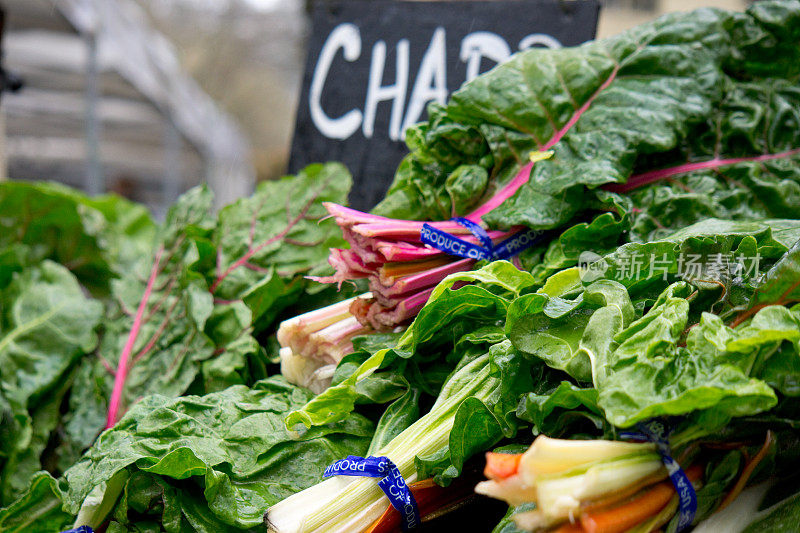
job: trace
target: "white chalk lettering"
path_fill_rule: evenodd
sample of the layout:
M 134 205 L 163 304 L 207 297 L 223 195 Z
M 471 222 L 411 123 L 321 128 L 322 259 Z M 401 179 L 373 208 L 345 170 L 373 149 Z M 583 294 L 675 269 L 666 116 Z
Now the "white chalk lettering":
M 519 42 L 518 49 L 521 51 L 534 47 L 542 47 L 554 49 L 562 48 L 563 45 L 556 39 L 550 35 L 539 33 L 531 34 L 525 37 Z
M 309 107 L 312 123 L 327 138 L 341 140 L 350 138 L 360 127 L 365 138 L 374 138 L 378 111 L 381 102 L 391 102 L 391 111 L 387 135 L 393 140 L 402 140 L 406 129 L 420 120 L 428 103 L 434 101 L 444 104 L 448 96 L 447 78 L 446 31 L 444 27 L 436 28 L 419 65 L 407 108 L 405 103 L 409 93 L 410 70 L 416 66 L 410 64 L 410 39 L 400 39 L 395 46 L 395 73 L 393 82 L 383 86 L 387 59 L 391 54 L 386 40 L 378 40 L 372 45 L 367 86 L 363 110 L 356 107 L 337 117 L 332 117 L 323 109 L 322 100 L 324 89 L 334 63 L 340 51 L 344 60 L 351 63 L 361 60 L 363 43 L 360 29 L 353 23 L 342 23 L 334 28 L 323 45 L 315 66 L 309 89 Z M 481 74 L 484 60 L 500 64 L 511 58 L 512 49 L 502 36 L 487 31 L 476 31 L 466 35 L 460 42 L 459 59 L 465 66 L 465 81 L 470 81 Z M 533 47 L 561 48 L 562 44 L 552 36 L 541 33 L 532 33 L 520 40 L 517 47 L 521 51 Z
M 468 34 L 461 42 L 460 57 L 461 61 L 466 63 L 466 77 L 465 81 L 470 81 L 475 78 L 480 74 L 480 66 L 483 58 L 486 58 L 499 64 L 507 60 L 511 55 L 511 51 L 506 41 L 501 37 L 493 33 L 484 31 L 479 31 Z
M 385 41 L 377 41 L 373 47 L 368 86 L 365 104 L 362 131 L 366 138 L 371 138 L 373 134 L 375 119 L 379 102 L 389 100 L 393 101 L 389 129 L 389 137 L 393 140 L 399 140 L 401 135 L 401 127 L 408 83 L 409 69 L 409 43 L 408 39 L 401 39 L 397 45 L 395 82 L 393 85 L 381 86 L 386 59 L 386 45 Z
M 444 105 L 448 94 L 446 79 L 446 64 L 445 31 L 444 27 L 438 27 L 434 32 L 433 36 L 424 56 L 414 84 L 409 105 L 402 129 L 404 131 L 410 126 L 418 122 L 428 102 L 434 100 Z
M 331 139 L 345 139 L 351 136 L 358 128 L 361 123 L 362 115 L 360 110 L 352 109 L 340 117 L 334 118 L 329 117 L 322 108 L 321 98 L 327 76 L 336 53 L 341 47 L 345 60 L 352 62 L 357 60 L 361 53 L 361 43 L 360 32 L 354 24 L 344 23 L 336 27 L 331 33 L 323 46 L 314 71 L 309 91 L 309 105 L 312 122 L 322 134 Z

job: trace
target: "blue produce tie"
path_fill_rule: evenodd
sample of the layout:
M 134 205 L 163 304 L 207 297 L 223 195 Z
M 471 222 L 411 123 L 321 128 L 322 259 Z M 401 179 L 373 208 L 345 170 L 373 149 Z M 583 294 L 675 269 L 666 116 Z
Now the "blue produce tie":
M 677 533 L 692 525 L 697 509 L 697 497 L 693 485 L 679 463 L 671 457 L 668 439 L 671 432 L 660 420 L 652 420 L 645 423 L 636 424 L 640 432 L 626 432 L 620 433 L 620 437 L 625 439 L 650 442 L 654 442 L 679 497 L 679 517 L 677 525 Z
M 470 259 L 491 261 L 507 259 L 540 242 L 546 232 L 534 230 L 527 230 L 517 233 L 495 246 L 488 234 L 481 226 L 465 218 L 456 217 L 451 220 L 468 229 L 479 241 L 482 245 L 469 242 L 434 227 L 427 223 L 423 224 L 421 232 L 421 241 L 425 244 L 440 250 L 448 254 Z
M 344 459 L 335 462 L 327 467 L 324 472 L 323 477 L 328 477 L 340 475 L 348 476 L 380 478 L 378 485 L 388 498 L 391 504 L 401 514 L 404 531 L 417 527 L 421 524 L 421 519 L 415 499 L 399 470 L 387 457 L 378 457 L 370 456 L 365 458 L 351 455 Z
M 83 525 L 85 526 L 80 526 L 76 528 L 72 529 L 62 532 L 63 533 L 94 533 L 91 527 L 87 526 Z

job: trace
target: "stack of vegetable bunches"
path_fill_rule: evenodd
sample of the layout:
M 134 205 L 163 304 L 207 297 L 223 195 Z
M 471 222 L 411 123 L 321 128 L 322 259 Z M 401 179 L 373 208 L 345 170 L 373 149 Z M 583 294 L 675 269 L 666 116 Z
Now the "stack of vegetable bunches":
M 612 38 L 571 49 L 526 51 L 455 92 L 447 106 L 430 105 L 430 120 L 407 130 L 410 153 L 400 166 L 386 198 L 369 215 L 328 202 L 326 208 L 351 246 L 333 250 L 328 260 L 337 273 L 319 279 L 331 283 L 368 278 L 370 293 L 353 301 L 341 320 L 322 329 L 296 330 L 284 336 L 284 349 L 304 342 L 309 333 L 324 340 L 301 355 L 285 350 L 287 372 L 298 375 L 297 382 L 312 384 L 318 367 L 341 361 L 341 353 L 326 347 L 350 345 L 358 323 L 369 331 L 392 331 L 411 322 L 434 288 L 446 275 L 475 268 L 475 260 L 451 256 L 420 242 L 423 221 L 471 242 L 475 239 L 466 228 L 448 219 L 457 215 L 484 226 L 495 243 L 524 227 L 547 232 L 538 245 L 512 260 L 523 269 L 532 270 L 540 281 L 557 269 L 575 265 L 584 250 L 602 254 L 623 243 L 648 241 L 709 217 L 737 220 L 800 216 L 794 178 L 800 153 L 797 130 L 797 25 L 792 2 L 782 2 L 739 14 L 708 10 L 671 15 Z
M 371 448 L 392 460 L 409 480 L 432 477 L 442 484 L 458 476 L 468 456 L 509 439 L 525 440 L 521 428 L 529 424 L 537 434 L 588 438 L 619 438 L 619 429 L 664 416 L 674 428 L 670 439 L 671 452 L 697 487 L 699 521 L 730 502 L 748 482 L 792 472 L 797 465 L 796 390 L 795 362 L 800 355 L 800 307 L 788 305 L 800 300 L 800 242 L 800 222 L 787 220 L 746 223 L 711 220 L 691 226 L 666 239 L 623 246 L 601 259 L 607 269 L 603 276 L 586 282 L 596 271 L 573 267 L 554 274 L 542 285 L 507 262 L 494 262 L 477 271 L 446 278 L 394 349 L 375 351 L 355 373 L 290 416 L 288 421 L 319 425 L 332 422 L 354 405 L 359 387 L 368 389 L 387 379 L 387 359 L 423 359 L 430 351 L 461 354 L 461 359 L 428 413 L 388 441 L 406 399 L 401 397 L 380 422 Z M 652 444 L 543 440 L 522 456 L 490 454 L 486 472 L 492 480 L 477 490 L 516 505 L 536 503 L 535 509 L 516 512 L 515 523 L 524 531 L 651 531 L 674 520 L 676 508 L 668 474 Z M 291 497 L 270 509 L 268 519 L 276 531 L 367 531 L 389 505 L 371 479 L 335 478 Z M 685 254 L 711 257 L 744 254 L 749 249 L 762 258 L 763 276 L 747 276 L 731 263 L 720 277 L 689 278 L 679 273 L 679 259 Z M 666 255 L 665 273 L 627 277 L 620 273 L 634 255 L 657 251 Z M 614 521 L 616 529 L 597 528 L 602 521 Z M 343 401 L 323 403 L 334 392 Z M 464 280 L 472 283 L 454 290 L 453 285 Z
M 669 430 L 669 450 L 697 491 L 696 525 L 723 516 L 742 501 L 757 502 L 729 531 L 741 530 L 762 504 L 753 531 L 780 530 L 780 520 L 800 513 L 796 481 L 784 479 L 797 468 L 800 375 L 800 94 L 800 1 L 757 2 L 745 14 L 708 10 L 665 17 L 613 38 L 570 49 L 527 51 L 457 91 L 446 106 L 431 106 L 429 121 L 407 131 L 410 152 L 385 200 L 368 216 L 342 209 L 350 178 L 339 164 L 315 165 L 293 177 L 262 184 L 254 195 L 211 215 L 211 196 L 203 187 L 184 194 L 159 226 L 141 208 L 114 197 L 91 199 L 54 185 L 0 184 L 0 482 L 0 531 L 59 531 L 84 524 L 109 531 L 229 531 L 268 527 L 278 531 L 390 531 L 401 522 L 373 478 L 336 477 L 320 482 L 326 466 L 349 455 L 389 457 L 417 495 L 423 523 L 475 487 L 470 473 L 489 451 L 482 492 L 513 505 L 496 531 L 542 530 L 613 531 L 676 530 L 681 513 L 655 445 L 625 438 L 637 425 L 659 419 Z M 421 245 L 413 233 L 364 235 L 376 216 L 389 225 L 432 221 L 468 240 L 473 238 L 447 220 L 457 214 L 484 225 L 496 241 L 525 227 L 552 235 L 513 260 L 465 264 Z M 370 297 L 343 284 L 341 293 L 308 277 L 344 276 L 325 265 L 330 248 L 345 250 L 383 253 L 370 263 Z M 425 305 L 407 304 L 396 322 L 370 322 L 369 317 L 392 315 L 387 295 L 402 303 L 417 295 Z M 283 368 L 286 376 L 273 376 L 282 320 Z M 439 259 L 400 263 L 423 251 Z

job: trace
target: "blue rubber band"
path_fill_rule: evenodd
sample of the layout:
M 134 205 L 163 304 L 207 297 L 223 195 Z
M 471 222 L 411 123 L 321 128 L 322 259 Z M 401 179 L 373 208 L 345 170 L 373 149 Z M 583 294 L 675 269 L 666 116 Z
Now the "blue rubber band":
M 378 482 L 378 486 L 382 489 L 393 507 L 401 514 L 404 531 L 418 527 L 421 523 L 421 519 L 415 499 L 398 468 L 388 458 L 370 456 L 365 458 L 351 455 L 330 465 L 325 469 L 323 477 L 329 477 L 339 475 L 362 477 L 381 478 Z
M 493 241 L 484 228 L 468 219 L 459 217 L 450 219 L 469 230 L 483 245 L 485 249 L 492 250 L 494 247 Z
M 466 228 L 481 242 L 483 246 L 464 240 L 434 227 L 427 223 L 423 224 L 420 236 L 423 243 L 451 255 L 477 260 L 503 260 L 518 254 L 542 240 L 546 232 L 531 230 L 521 231 L 494 246 L 487 232 L 479 225 L 467 219 L 461 218 L 451 219 Z
M 433 227 L 426 223 L 423 226 L 420 234 L 422 243 L 442 251 L 447 254 L 475 260 L 492 260 L 491 251 L 479 245 L 465 241 L 448 233 Z
M 619 436 L 625 439 L 652 442 L 656 447 L 679 497 L 679 516 L 677 526 L 677 532 L 684 530 L 692 524 L 697 511 L 697 497 L 694 487 L 685 472 L 677 461 L 671 455 L 668 438 L 671 432 L 664 423 L 658 420 L 652 420 L 645 423 L 636 424 L 639 432 L 622 432 Z

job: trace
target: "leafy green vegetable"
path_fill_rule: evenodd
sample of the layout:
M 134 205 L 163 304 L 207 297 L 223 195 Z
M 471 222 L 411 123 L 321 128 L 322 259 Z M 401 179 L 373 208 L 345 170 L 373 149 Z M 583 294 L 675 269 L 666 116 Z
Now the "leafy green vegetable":
M 551 241 L 543 252 L 540 259 L 524 263 L 532 272 L 537 281 L 543 282 L 546 278 L 562 269 L 578 265 L 581 253 L 588 251 L 600 255 L 604 255 L 614 250 L 625 232 L 629 230 L 630 226 L 629 216 L 618 217 L 615 213 L 606 212 L 594 217 L 590 222 L 580 222 L 566 229 L 556 238 Z M 614 211 L 626 212 L 631 208 L 627 204 L 623 206 L 615 206 Z
M 106 410 L 106 427 L 113 425 L 127 406 L 140 397 L 151 392 L 177 396 L 185 392 L 199 372 L 199 363 L 213 356 L 214 346 L 204 333 L 205 324 L 213 309 L 213 302 L 202 276 L 192 270 L 192 266 L 200 260 L 201 252 L 195 238 L 203 237 L 208 230 L 212 196 L 206 188 L 197 188 L 184 195 L 171 209 L 151 254 L 143 256 L 131 272 L 112 283 L 113 303 L 104 324 L 105 330 L 96 358 L 86 360 L 85 364 L 93 366 L 95 379 L 107 381 L 106 406 L 86 399 L 93 392 L 90 388 L 71 398 L 72 416 L 67 425 L 67 433 L 85 432 L 86 421 L 100 419 L 99 413 L 88 413 L 91 408 Z M 82 444 L 88 446 L 102 427 L 95 426 L 91 440 Z
M 421 392 L 419 389 L 409 387 L 405 394 L 399 398 L 389 406 L 381 417 L 372 440 L 368 451 L 368 455 L 374 455 L 375 451 L 381 448 L 387 444 L 395 437 L 401 433 L 419 418 L 419 403 Z
M 794 249 L 786 251 L 798 238 L 798 224 L 791 220 L 743 222 L 708 219 L 651 242 L 626 244 L 597 260 L 600 270 L 568 268 L 548 278 L 539 292 L 520 296 L 509 305 L 505 333 L 517 349 L 580 382 L 593 382 L 601 411 L 610 424 L 626 427 L 650 418 L 706 411 L 721 419 L 764 412 L 778 402 L 773 387 L 788 394 L 796 394 L 797 373 L 790 370 L 799 356 L 800 328 L 796 313 L 780 305 L 752 307 L 745 313 L 750 322 L 735 329 L 726 326 L 718 313 L 731 317 L 775 282 L 790 286 L 796 281 L 790 273 L 783 277 L 778 273 L 792 271 Z M 577 416 L 595 421 L 595 429 L 603 428 L 603 420 L 594 418 L 592 404 L 574 383 L 566 382 L 561 385 L 552 384 L 524 399 L 517 414 L 541 429 L 550 405 L 556 408 L 565 401 Z M 758 268 L 747 271 L 735 262 L 741 257 L 753 258 L 768 270 L 762 282 Z M 696 255 L 699 269 L 690 273 L 682 262 Z M 648 268 L 647 258 L 660 259 L 660 269 Z M 774 303 L 786 304 L 777 290 Z M 631 266 L 636 257 L 641 262 L 638 269 Z M 743 322 L 737 318 L 732 327 Z
M 289 495 L 317 482 L 324 466 L 343 456 L 365 452 L 375 427 L 360 415 L 351 415 L 341 423 L 313 429 L 299 435 L 285 430 L 282 420 L 286 413 L 307 401 L 311 395 L 308 391 L 289 385 L 280 377 L 257 382 L 252 388 L 237 386 L 204 396 L 187 396 L 175 399 L 159 395 L 150 395 L 135 405 L 114 428 L 102 434 L 98 441 L 60 480 L 64 510 L 74 517 L 94 490 L 126 470 L 132 476 L 117 489 L 126 493 L 110 513 L 119 520 L 125 520 L 131 507 L 137 506 L 155 514 L 181 513 L 190 523 L 205 516 L 211 527 L 216 524 L 245 528 L 259 525 L 267 508 Z M 94 498 L 107 498 L 113 505 L 120 493 L 94 494 Z M 0 513 L 0 524 L 16 509 L 12 507 Z M 35 506 L 29 492 L 19 505 Z M 158 501 L 158 505 L 139 503 L 149 497 Z M 104 517 L 90 515 L 96 527 Z M 168 509 L 176 504 L 181 512 Z M 137 492 L 140 487 L 150 496 Z M 141 472 L 152 475 L 143 479 Z
M 6 413 L 2 417 L 4 437 L 0 450 L 0 502 L 9 503 L 27 486 L 29 477 L 42 467 L 39 459 L 59 419 L 59 407 L 74 368 L 79 358 L 94 349 L 97 343 L 96 328 L 102 315 L 102 305 L 85 297 L 74 276 L 64 267 L 47 260 L 36 267 L 28 268 L 16 276 L 0 295 L 0 399 L 4 399 Z
M 684 415 L 685 434 L 697 436 L 740 416 L 754 425 L 795 431 L 798 417 L 787 401 L 800 393 L 800 309 L 788 307 L 800 300 L 800 92 L 800 1 L 760 1 L 743 14 L 709 10 L 667 16 L 613 38 L 571 49 L 527 51 L 456 92 L 447 106 L 431 105 L 430 120 L 407 131 L 410 154 L 401 164 L 390 192 L 375 212 L 404 219 L 443 219 L 476 211 L 492 227 L 558 228 L 558 237 L 529 251 L 520 264 L 534 267 L 530 274 L 502 261 L 445 279 L 404 334 L 359 341 L 337 368 L 331 389 L 316 397 L 267 374 L 266 340 L 280 314 L 336 297 L 303 278 L 326 273 L 327 249 L 344 245 L 335 224 L 323 221 L 323 202 L 343 203 L 351 178 L 340 164 L 313 165 L 294 177 L 261 184 L 255 194 L 211 215 L 211 195 L 202 187 L 185 194 L 157 229 L 144 209 L 114 197 L 91 199 L 56 185 L 0 184 L 0 499 L 2 506 L 23 497 L 0 512 L 0 530 L 63 529 L 76 519 L 115 531 L 223 531 L 260 526 L 264 509 L 317 482 L 324 465 L 347 454 L 396 453 L 403 475 L 433 476 L 442 485 L 459 475 L 467 458 L 517 434 L 528 423 L 535 433 L 614 436 L 615 429 L 658 416 Z M 711 512 L 740 470 L 739 451 L 709 465 L 701 500 L 703 513 Z M 360 479 L 334 505 L 373 503 L 380 495 L 372 484 Z M 321 526 L 347 526 L 327 508 L 311 517 Z M 765 276 L 738 268 L 736 257 L 756 258 Z M 587 250 L 597 253 L 598 269 L 574 268 Z M 659 260 L 634 271 L 633 256 Z M 700 268 L 687 272 L 685 257 L 696 256 Z M 754 436 L 735 423 L 726 426 L 737 435 Z M 529 164 L 533 151 L 549 155 Z M 33 473 L 43 467 L 62 478 Z
M 517 397 L 532 385 L 530 365 L 506 340 L 491 347 L 488 352 L 463 363 L 447 380 L 430 411 L 374 453 L 390 458 L 405 478 L 417 479 L 433 476 L 437 483 L 445 485 L 461 474 L 464 463 L 471 455 L 491 447 L 504 436 L 511 437 L 516 433 L 519 423 L 513 415 Z M 378 504 L 384 496 L 373 480 L 361 478 L 345 485 L 336 479 L 330 479 L 288 498 L 269 510 L 267 518 L 272 528 L 278 531 L 297 531 L 302 529 L 341 532 L 363 529 L 381 515 L 382 509 Z
M 787 499 L 773 507 L 765 514 L 760 515 L 744 529 L 743 533 L 776 533 L 790 530 L 795 527 L 800 519 L 800 493 L 795 495 Z
M 698 504 L 697 517 L 705 517 L 709 515 L 715 510 L 718 503 L 726 494 L 726 490 L 735 479 L 739 472 L 742 460 L 742 453 L 736 449 L 723 455 L 720 459 L 715 461 L 707 466 L 703 484 L 697 492 Z
M 120 279 L 112 281 L 112 296 L 98 356 L 85 362 L 78 375 L 80 381 L 88 385 L 71 394 L 63 454 L 67 464 L 94 441 L 104 423 L 107 428 L 137 399 L 154 392 L 176 397 L 188 392 L 212 392 L 236 384 L 251 383 L 266 376 L 267 356 L 253 336 L 271 325 L 282 309 L 306 292 L 307 282 L 297 275 L 319 267 L 326 254 L 319 244 L 331 243 L 333 224 L 319 224 L 323 200 L 342 201 L 351 181 L 341 165 L 313 165 L 297 176 L 263 184 L 252 198 L 243 199 L 222 210 L 216 223 L 210 216 L 211 194 L 206 188 L 195 189 L 182 196 L 170 210 L 151 247 Z M 280 223 L 279 215 L 290 219 Z
M 535 509 L 535 503 L 529 503 L 514 507 L 509 507 L 508 511 L 492 532 L 493 533 L 523 533 L 523 531 L 517 527 L 513 519 L 514 514 L 525 512 Z
M 797 24 L 800 3 L 788 1 L 758 3 L 743 14 L 708 9 L 665 16 L 614 37 L 558 51 L 531 50 L 518 54 L 508 62 L 456 91 L 447 106 L 431 105 L 428 120 L 406 132 L 411 154 L 401 163 L 387 198 L 374 211 L 389 217 L 436 220 L 467 212 L 510 182 L 534 150 L 553 149 L 555 156 L 535 164 L 531 175 L 512 198 L 484 216 L 484 220 L 497 227 L 523 224 L 540 229 L 560 226 L 604 196 L 588 191 L 606 183 L 629 183 L 627 190 L 661 179 L 693 173 L 691 183 L 714 181 L 714 172 L 724 173 L 715 195 L 708 195 L 708 187 L 674 192 L 671 201 L 661 189 L 642 192 L 633 202 L 645 210 L 635 222 L 637 235 L 649 234 L 664 218 L 664 227 L 676 228 L 706 216 L 739 217 L 761 201 L 769 206 L 750 210 L 759 216 L 796 217 L 798 186 L 796 175 L 800 145 L 796 123 L 797 95 L 794 82 L 798 72 Z M 486 171 L 490 182 L 453 191 L 451 176 L 478 176 Z
M 156 236 L 157 228 L 148 209 L 144 205 L 138 204 L 112 194 L 90 197 L 71 189 L 64 189 L 64 194 L 68 195 L 81 205 L 81 210 L 94 209 L 102 214 L 106 222 L 102 235 L 102 244 L 106 252 L 111 270 L 118 276 L 125 274 L 140 258 L 144 254 L 149 253 L 153 240 Z
M 699 324 L 689 332 L 685 347 L 677 345 L 687 325 L 689 304 L 685 298 L 690 290 L 683 282 L 671 286 L 663 293 L 649 312 L 614 338 L 618 346 L 606 357 L 598 360 L 599 373 L 596 383 L 600 396 L 599 403 L 612 423 L 624 427 L 652 417 L 683 414 L 697 410 L 714 409 L 729 416 L 742 416 L 767 410 L 777 403 L 775 393 L 765 382 L 749 377 L 753 362 L 746 364 L 747 358 L 731 357 L 731 353 L 741 349 L 750 355 L 758 347 L 743 339 L 756 337 L 760 339 L 759 344 L 771 341 L 769 329 L 774 326 L 775 318 L 760 317 L 756 332 L 726 328 L 717 316 L 704 313 Z
M 463 400 L 456 410 L 446 446 L 424 455 L 418 453 L 415 464 L 417 474 L 421 479 L 433 477 L 438 484 L 446 484 L 461 474 L 465 461 L 475 454 L 488 449 L 504 437 L 509 438 L 515 436 L 520 424 L 515 415 L 517 400 L 522 393 L 533 387 L 530 365 L 513 347 L 510 342 L 504 341 L 491 347 L 488 354 L 489 372 L 488 390 L 484 388 Z M 484 364 L 479 364 L 482 358 L 478 358 L 455 373 L 445 385 L 431 412 L 435 411 L 437 405 L 444 405 L 450 396 L 472 387 L 483 371 Z M 470 372 L 465 371 L 474 365 Z
M 756 291 L 750 303 L 751 309 L 757 310 L 768 304 L 785 304 L 800 301 L 800 238 L 767 273 L 763 282 Z
M 761 269 L 782 256 L 800 237 L 800 222 L 792 220 L 769 220 L 754 222 L 742 222 L 707 219 L 656 240 L 644 243 L 632 243 L 621 246 L 603 258 L 608 269 L 604 276 L 619 281 L 636 292 L 669 274 L 696 281 L 713 277 L 729 281 L 737 277 L 745 281 L 757 278 Z M 773 232 L 773 227 L 781 228 Z
M 39 472 L 31 478 L 30 487 L 24 495 L 12 504 L 0 510 L 0 530 L 10 533 L 21 533 L 29 531 L 35 526 L 37 531 L 55 532 L 62 531 L 69 528 L 74 518 L 71 514 L 63 510 L 61 494 L 55 479 L 45 472 Z
M 588 422 L 594 431 L 604 429 L 607 425 L 597 404 L 597 391 L 593 388 L 582 388 L 566 380 L 553 384 L 554 379 L 543 376 L 536 385 L 537 390 L 524 394 L 517 408 L 517 416 L 521 419 L 531 423 L 534 434 L 544 433 L 550 436 L 573 435 L 580 433 L 580 427 Z
M 350 174 L 343 165 L 336 163 L 310 165 L 295 176 L 288 176 L 275 181 L 262 182 L 252 196 L 237 201 L 221 210 L 212 237 L 217 254 L 209 288 L 216 298 L 227 301 L 242 300 L 250 310 L 254 327 L 258 331 L 273 322 L 280 310 L 290 305 L 300 297 L 307 285 L 303 279 L 295 279 L 296 274 L 318 274 L 327 269 L 327 257 L 330 248 L 341 247 L 344 243 L 334 222 L 320 220 L 327 215 L 322 202 L 345 203 L 351 184 Z
M 542 292 L 524 296 L 513 302 L 509 309 L 505 332 L 514 345 L 524 353 L 543 360 L 552 368 L 565 371 L 579 381 L 591 381 L 594 362 L 600 353 L 607 351 L 613 337 L 625 327 L 634 317 L 634 310 L 625 288 L 617 282 L 608 280 L 598 280 L 571 299 L 559 296 L 552 297 Z M 569 269 L 550 278 L 542 291 L 549 290 L 557 278 L 577 279 L 578 269 Z
M 145 208 L 115 196 L 106 196 L 90 199 L 66 187 L 52 183 L 36 183 L 4 182 L 0 185 L 0 246 L 0 289 L 9 282 L 11 273 L 45 259 L 50 259 L 63 265 L 73 272 L 84 285 L 100 293 L 107 291 L 109 282 L 127 266 L 149 243 L 154 231 L 154 225 Z

